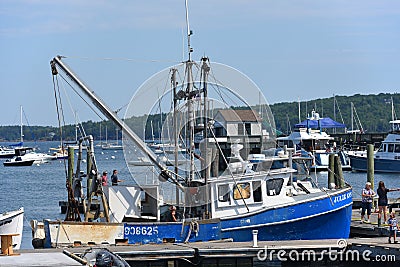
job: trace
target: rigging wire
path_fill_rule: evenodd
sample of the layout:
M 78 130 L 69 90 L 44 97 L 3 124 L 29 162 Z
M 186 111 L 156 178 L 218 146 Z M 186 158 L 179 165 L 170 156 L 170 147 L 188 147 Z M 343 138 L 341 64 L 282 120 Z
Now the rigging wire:
M 58 124 L 60 133 L 61 151 L 63 153 L 64 153 L 63 136 L 63 127 L 65 124 L 61 99 L 60 97 L 59 84 L 58 80 L 56 75 L 53 75 L 53 87 L 57 114 Z M 67 178 L 68 176 L 66 160 L 64 158 L 63 163 L 64 161 L 64 167 L 65 177 Z
M 102 120 L 104 120 L 102 116 L 92 107 L 84 97 L 80 94 L 79 93 L 66 78 L 61 75 L 60 75 L 62 79 L 66 82 L 77 95 L 82 99 L 95 114 Z

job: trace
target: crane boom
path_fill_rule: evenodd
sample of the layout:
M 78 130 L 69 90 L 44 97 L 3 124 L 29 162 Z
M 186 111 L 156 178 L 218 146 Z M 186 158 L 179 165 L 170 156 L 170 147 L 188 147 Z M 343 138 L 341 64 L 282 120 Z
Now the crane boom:
M 167 180 L 171 180 L 182 190 L 184 190 L 183 186 L 179 183 L 173 175 L 171 171 L 157 160 L 157 156 L 153 152 L 136 134 L 130 127 L 125 124 L 123 120 L 118 117 L 116 113 L 109 107 L 105 103 L 102 99 L 98 96 L 74 74 L 74 72 L 61 60 L 62 56 L 56 56 L 50 62 L 52 70 L 53 75 L 58 75 L 57 66 L 63 70 L 78 86 L 81 90 L 92 102 L 107 118 L 115 123 L 117 127 L 121 129 L 126 136 L 143 152 L 148 156 L 150 160 L 160 171 L 160 175 L 163 179 Z

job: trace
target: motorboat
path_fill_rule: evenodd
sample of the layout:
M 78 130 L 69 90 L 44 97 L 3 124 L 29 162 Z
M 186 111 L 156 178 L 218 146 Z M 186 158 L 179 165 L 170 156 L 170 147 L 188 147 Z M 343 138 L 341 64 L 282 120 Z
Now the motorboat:
M 15 150 L 12 148 L 1 146 L 0 147 L 0 158 L 11 158 L 15 156 Z
M 22 206 L 20 209 L 13 211 L 9 211 L 1 213 L 0 214 L 0 235 L 8 235 L 6 234 L 12 235 L 12 243 L 13 249 L 17 249 L 16 250 L 20 249 L 21 241 L 22 240 L 23 224 L 24 209 Z
M 122 150 L 123 148 L 123 146 L 118 144 L 115 144 L 107 143 L 102 145 L 101 144 L 101 148 L 104 150 Z
M 12 158 L 5 161 L 3 163 L 4 166 L 30 166 L 34 164 L 39 164 L 46 163 L 57 158 L 56 156 L 43 153 L 39 153 L 35 152 L 34 151 L 32 147 L 20 147 L 22 148 L 17 148 L 15 149 L 15 153 L 16 155 Z
M 65 148 L 59 147 L 57 148 L 50 148 L 50 151 L 55 151 L 51 155 L 55 157 L 54 159 L 67 159 L 68 157 L 68 152 Z
M 393 120 L 389 122 L 391 126 L 391 131 L 382 142 L 378 150 L 374 152 L 374 172 L 391 173 L 400 173 L 400 120 Z M 353 171 L 367 171 L 367 151 L 358 151 L 352 153 L 348 155 L 350 159 L 351 167 Z
M 278 147 L 282 147 L 286 145 L 293 148 L 297 151 L 303 149 L 314 157 L 314 161 L 310 169 L 318 171 L 327 171 L 329 167 L 329 155 L 334 154 L 339 156 L 341 164 L 343 170 L 347 171 L 351 170 L 350 162 L 347 156 L 340 147 L 338 147 L 334 141 L 334 138 L 321 129 L 325 128 L 344 127 L 346 126 L 328 118 L 321 118 L 318 113 L 313 110 L 311 116 L 301 123 L 295 125 L 295 130 L 287 136 L 277 138 L 278 143 Z

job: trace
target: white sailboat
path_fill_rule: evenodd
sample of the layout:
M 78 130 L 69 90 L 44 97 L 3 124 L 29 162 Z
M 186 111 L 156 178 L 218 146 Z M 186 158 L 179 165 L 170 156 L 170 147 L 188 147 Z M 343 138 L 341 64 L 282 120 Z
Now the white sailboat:
M 107 137 L 108 139 L 107 132 L 107 126 L 106 128 L 106 143 L 101 146 L 103 150 L 122 150 L 123 148 L 123 147 L 118 141 L 118 130 L 116 127 L 116 143 L 108 143 Z
M 51 155 L 44 153 L 36 153 L 32 147 L 22 147 L 24 146 L 20 147 L 14 148 L 15 153 L 14 157 L 3 162 L 4 167 L 5 166 L 30 166 L 34 164 L 39 164 L 46 163 L 51 160 L 57 159 L 57 157 L 53 155 Z M 23 136 L 24 138 L 23 129 L 23 122 L 22 118 L 23 110 L 21 105 L 20 108 L 21 113 L 20 124 L 20 142 L 22 145 L 24 141 Z

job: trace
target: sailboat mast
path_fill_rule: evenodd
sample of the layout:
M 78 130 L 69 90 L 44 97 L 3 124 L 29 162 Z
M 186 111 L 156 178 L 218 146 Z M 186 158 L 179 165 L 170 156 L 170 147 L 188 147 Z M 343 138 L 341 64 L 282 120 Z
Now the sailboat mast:
M 351 102 L 351 130 L 353 133 L 354 129 L 353 125 L 354 117 L 353 113 L 354 107 L 353 106 L 353 102 Z
M 301 123 L 301 106 L 300 99 L 298 96 L 298 123 Z
M 336 122 L 336 101 L 335 94 L 333 94 L 333 105 L 334 119 Z M 333 130 L 336 135 L 336 128 L 333 129 Z
M 108 142 L 108 132 L 107 125 L 106 123 L 105 130 L 105 139 L 107 145 Z
M 20 109 L 20 141 L 22 144 L 23 140 L 23 118 L 22 120 L 23 114 L 23 109 L 21 104 Z
M 391 97 L 391 109 L 392 121 L 396 120 L 395 119 L 394 112 L 394 108 L 393 97 Z M 396 130 L 395 129 L 394 123 L 392 123 L 392 131 Z

